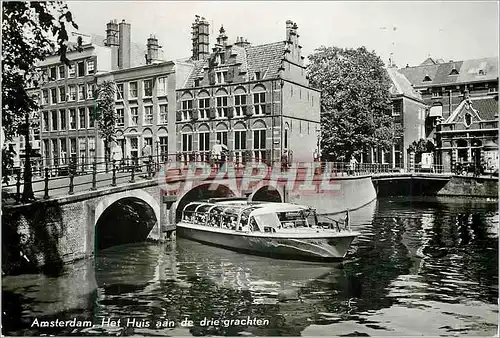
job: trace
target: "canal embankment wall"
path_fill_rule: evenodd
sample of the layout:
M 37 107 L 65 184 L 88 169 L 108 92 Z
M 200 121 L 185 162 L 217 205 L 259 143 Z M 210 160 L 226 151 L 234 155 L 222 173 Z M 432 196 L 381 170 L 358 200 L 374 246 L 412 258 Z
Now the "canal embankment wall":
M 453 176 L 444 187 L 439 190 L 436 194 L 438 196 L 454 196 L 475 197 L 498 198 L 499 193 L 498 186 L 498 178 L 494 177 L 478 177 L 478 178 L 463 176 Z
M 377 194 L 370 175 L 364 176 L 337 177 L 334 182 L 329 183 L 333 188 L 311 193 L 303 192 L 289 193 L 288 202 L 312 206 L 316 208 L 319 214 L 332 214 L 344 212 L 347 210 L 356 210 L 368 204 L 377 198 Z

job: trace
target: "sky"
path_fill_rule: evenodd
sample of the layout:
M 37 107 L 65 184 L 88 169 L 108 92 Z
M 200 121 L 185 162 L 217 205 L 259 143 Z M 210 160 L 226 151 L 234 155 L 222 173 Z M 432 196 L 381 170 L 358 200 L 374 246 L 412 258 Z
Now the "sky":
M 418 65 L 428 57 L 441 58 L 447 61 L 499 56 L 499 6 L 497 1 L 437 1 L 429 2 L 391 1 L 384 2 L 370 1 L 365 2 L 313 1 L 131 1 L 67 1 L 68 5 L 82 33 L 105 35 L 106 24 L 112 19 L 125 20 L 131 24 L 132 40 L 145 46 L 147 38 L 152 34 L 158 37 L 166 59 L 173 60 L 191 56 L 191 26 L 196 14 L 205 17 L 210 23 L 210 43 L 212 47 L 222 24 L 230 41 L 235 41 L 237 36 L 242 36 L 253 44 L 262 44 L 285 40 L 285 22 L 289 19 L 297 23 L 300 43 L 303 47 L 303 55 L 307 57 L 322 45 L 353 48 L 364 46 L 369 50 L 374 50 L 386 64 L 391 53 L 396 64 L 400 67 Z

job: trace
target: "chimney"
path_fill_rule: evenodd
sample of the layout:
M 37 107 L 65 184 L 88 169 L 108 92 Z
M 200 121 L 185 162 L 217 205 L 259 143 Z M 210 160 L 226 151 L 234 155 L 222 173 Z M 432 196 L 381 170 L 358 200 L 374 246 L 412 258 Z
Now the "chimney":
M 219 36 L 217 38 L 217 43 L 220 45 L 225 47 L 227 44 L 227 40 L 228 38 L 225 33 L 225 30 L 221 24 L 221 27 L 219 31 Z
M 123 20 L 119 24 L 119 38 L 118 61 L 118 68 L 123 69 L 130 68 L 131 58 L 131 25 Z
M 150 35 L 150 36 L 147 40 L 147 49 L 146 60 L 146 64 L 150 64 L 154 62 L 159 60 L 159 50 L 160 46 L 158 44 L 158 40 L 154 35 Z
M 291 41 L 291 32 L 293 28 L 293 22 L 291 20 L 287 20 L 286 23 L 286 41 Z
M 192 25 L 192 60 L 204 60 L 208 58 L 209 52 L 209 24 L 204 17 L 197 16 L 196 14 L 194 23 Z
M 105 46 L 110 47 L 111 51 L 111 69 L 116 70 L 118 66 L 118 60 L 119 38 L 119 32 L 118 25 L 116 20 L 111 20 L 106 27 L 106 35 Z
M 235 43 L 236 46 L 243 47 L 249 46 L 250 44 L 247 40 L 242 37 L 237 37 L 237 39 Z

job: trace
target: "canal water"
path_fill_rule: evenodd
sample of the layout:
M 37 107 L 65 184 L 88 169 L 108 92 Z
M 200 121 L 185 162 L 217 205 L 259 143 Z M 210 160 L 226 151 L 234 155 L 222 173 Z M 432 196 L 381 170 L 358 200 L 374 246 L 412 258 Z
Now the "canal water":
M 163 336 L 236 335 L 296 336 L 301 335 L 393 336 L 432 335 L 436 336 L 477 335 L 492 336 L 497 333 L 498 315 L 498 203 L 481 200 L 422 198 L 388 198 L 379 200 L 352 213 L 352 224 L 363 233 L 353 244 L 344 264 L 309 263 L 269 259 L 240 254 L 181 239 L 161 245 L 145 243 L 113 247 L 100 251 L 94 260 L 81 261 L 69 267 L 63 276 L 25 275 L 3 277 L 2 291 L 3 335 L 159 335 Z M 50 327 L 50 320 L 90 321 L 92 327 Z M 45 322 L 49 327 L 40 327 Z

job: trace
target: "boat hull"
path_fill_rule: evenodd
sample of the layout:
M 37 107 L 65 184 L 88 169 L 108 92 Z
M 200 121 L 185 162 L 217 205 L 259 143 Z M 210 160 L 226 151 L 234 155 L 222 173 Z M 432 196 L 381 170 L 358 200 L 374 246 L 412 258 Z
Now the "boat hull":
M 317 235 L 309 238 L 293 238 L 282 236 L 278 237 L 264 236 L 253 236 L 250 234 L 224 232 L 207 230 L 178 223 L 176 231 L 178 236 L 206 244 L 249 254 L 285 259 L 315 261 L 338 261 L 344 258 L 352 242 L 357 235 L 356 233 L 347 233 L 322 237 Z

